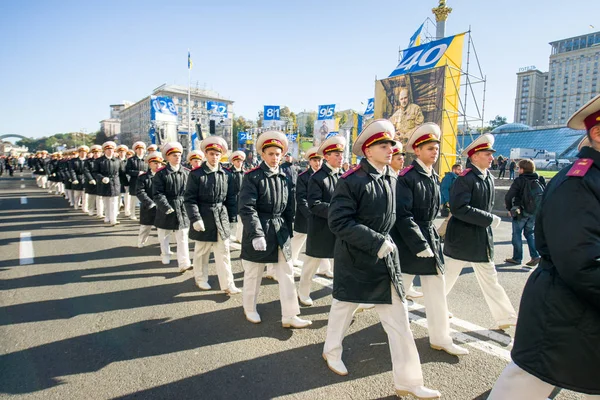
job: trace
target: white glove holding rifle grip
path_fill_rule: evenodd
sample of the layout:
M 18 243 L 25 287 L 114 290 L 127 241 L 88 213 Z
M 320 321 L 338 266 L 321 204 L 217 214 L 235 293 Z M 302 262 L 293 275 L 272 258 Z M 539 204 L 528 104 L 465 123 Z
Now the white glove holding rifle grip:
M 495 215 L 493 215 L 493 220 L 491 224 L 491 226 L 494 230 L 496 228 L 500 225 L 501 221 L 501 218 Z
M 396 250 L 396 248 L 395 244 L 391 241 L 387 239 L 386 239 L 380 248 L 377 254 L 378 259 L 382 259 Z
M 429 246 L 426 249 L 422 251 L 417 254 L 417 257 L 424 258 L 429 258 L 434 257 L 434 254 Z
M 107 177 L 105 177 L 102 179 L 102 183 L 104 184 L 108 184 L 110 181 L 111 180 Z
M 252 243 L 254 250 L 259 251 L 266 251 L 267 247 L 267 245 L 266 241 L 264 237 L 257 237 L 252 240 Z
M 194 230 L 195 230 L 200 232 L 205 231 L 205 226 L 202 220 L 199 220 L 195 222 L 194 221 L 193 226 Z
M 89 183 L 92 185 L 96 185 L 96 181 L 95 180 L 91 180 Z
M 78 180 L 74 180 L 73 182 L 72 180 L 72 184 L 77 185 L 79 184 L 79 181 Z

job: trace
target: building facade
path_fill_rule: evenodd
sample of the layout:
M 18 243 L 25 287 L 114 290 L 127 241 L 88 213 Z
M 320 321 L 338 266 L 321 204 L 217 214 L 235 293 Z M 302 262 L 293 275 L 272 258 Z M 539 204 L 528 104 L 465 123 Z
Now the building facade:
M 232 137 L 233 101 L 222 97 L 217 93 L 213 91 L 195 88 L 191 88 L 190 116 L 188 120 L 188 87 L 164 84 L 153 90 L 152 95 L 160 97 L 170 97 L 177 108 L 177 127 L 182 145 L 187 139 L 189 131 L 195 132 L 197 124 L 205 136 L 212 134 L 221 135 L 230 145 Z M 152 126 L 150 105 L 151 96 L 146 97 L 119 110 L 119 117 L 121 124 L 120 142 L 127 144 L 140 140 L 146 142 L 150 141 L 149 131 Z M 222 104 L 220 109 L 215 108 L 214 104 Z M 187 124 L 191 121 L 191 126 Z M 214 107 L 209 108 L 210 104 Z
M 534 126 L 542 125 L 547 126 L 564 126 L 572 114 L 584 104 L 600 92 L 600 85 L 598 81 L 600 57 L 600 32 L 587 34 L 551 42 L 551 54 L 549 58 L 549 71 L 545 73 L 535 69 L 528 69 L 517 72 L 517 86 L 514 121 Z M 541 117 L 539 112 L 540 92 L 542 92 L 541 111 Z

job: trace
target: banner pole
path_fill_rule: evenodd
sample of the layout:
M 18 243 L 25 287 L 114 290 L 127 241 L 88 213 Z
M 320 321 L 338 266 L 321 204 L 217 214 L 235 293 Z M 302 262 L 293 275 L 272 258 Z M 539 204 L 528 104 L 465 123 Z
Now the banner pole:
M 193 144 L 191 126 L 191 66 L 188 61 L 188 108 L 187 112 L 188 120 L 188 137 L 189 143 L 188 154 L 193 148 Z M 189 48 L 188 51 L 188 57 L 191 57 L 189 52 Z

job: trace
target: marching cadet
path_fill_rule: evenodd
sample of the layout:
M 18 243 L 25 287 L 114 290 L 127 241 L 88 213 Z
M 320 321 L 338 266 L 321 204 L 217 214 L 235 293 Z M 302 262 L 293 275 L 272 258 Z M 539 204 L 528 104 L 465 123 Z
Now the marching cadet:
M 63 158 L 59 162 L 59 176 L 64 187 L 65 196 L 68 201 L 70 206 L 73 206 L 73 192 L 70 172 L 69 167 L 70 159 L 72 158 L 71 151 L 69 150 L 63 153 Z
M 148 144 L 147 151 L 148 153 L 153 152 L 158 152 L 158 146 L 155 144 L 150 144 L 149 146 Z
M 569 119 L 567 126 L 573 129 L 586 130 L 586 141 L 581 142 L 577 161 L 561 171 L 551 180 L 544 193 L 541 209 L 538 213 L 535 228 L 536 244 L 542 258 L 541 264 L 531 273 L 522 295 L 513 349 L 511 353 L 512 361 L 503 371 L 490 394 L 490 400 L 529 400 L 546 399 L 556 386 L 585 394 L 584 399 L 600 399 L 600 383 L 598 371 L 600 355 L 599 335 L 600 329 L 600 94 L 588 102 Z
M 85 182 L 85 163 L 89 150 L 89 146 L 83 145 L 78 147 L 78 154 L 69 161 L 69 169 L 70 177 L 73 193 L 73 201 L 75 210 L 77 210 L 80 203 L 84 209 L 86 205 L 83 193 Z
M 59 156 L 59 152 L 56 152 L 51 155 L 51 159 L 48 165 L 48 185 L 49 189 L 48 192 L 50 193 L 54 192 L 54 194 L 59 194 L 59 187 L 58 182 L 59 180 L 57 176 Z
M 191 171 L 188 178 L 184 199 L 187 214 L 193 229 L 190 230 L 190 239 L 194 240 L 195 244 L 193 265 L 196 284 L 201 290 L 211 290 L 208 280 L 208 265 L 206 261 L 211 250 L 215 257 L 215 264 L 221 289 L 228 295 L 242 293 L 235 285 L 231 267 L 230 252 L 230 224 L 237 219 L 237 213 L 235 209 L 236 197 L 229 172 L 222 167 L 219 161 L 222 155 L 227 153 L 228 149 L 226 141 L 222 137 L 216 136 L 210 136 L 201 142 L 201 149 L 205 155 L 206 161 L 200 166 Z
M 103 211 L 103 203 L 99 200 L 101 200 L 100 196 L 97 196 L 97 184 L 93 174 L 94 161 L 100 156 L 102 150 L 102 146 L 94 144 L 90 148 L 90 152 L 88 153 L 88 157 L 84 164 L 85 186 L 84 188 L 87 199 L 87 211 L 89 216 L 93 216 L 95 215 L 99 218 L 104 218 Z
M 205 156 L 203 152 L 199 150 L 193 150 L 188 153 L 187 160 L 188 163 L 191 167 L 193 169 L 199 168 L 201 166 Z
M 108 141 L 102 144 L 104 155 L 100 157 L 94 162 L 93 173 L 97 186 L 97 195 L 102 198 L 105 213 L 104 222 L 113 226 L 119 224 L 117 219 L 119 203 L 118 202 L 121 188 L 120 184 L 119 175 L 122 170 L 122 164 L 118 157 L 115 156 L 116 143 L 112 141 Z
M 144 158 L 146 151 L 146 147 L 145 143 L 139 141 L 134 143 L 132 147 L 134 152 L 131 157 L 127 159 L 126 163 L 125 170 L 129 183 L 129 193 L 130 199 L 128 212 L 131 220 L 137 220 L 136 213 L 135 213 L 137 202 L 136 196 L 137 194 L 137 187 L 136 182 L 139 176 L 148 170 L 148 165 L 145 163 Z
M 329 270 L 324 273 L 328 278 L 333 278 L 333 272 L 330 267 L 333 263 L 334 249 L 336 238 L 328 226 L 328 212 L 336 183 L 341 175 L 340 168 L 343 161 L 343 153 L 347 142 L 343 136 L 333 136 L 324 141 L 319 147 L 317 152 L 325 161 L 319 170 L 312 174 L 308 181 L 307 196 L 307 201 L 310 212 L 308 223 L 308 230 L 306 242 L 306 255 L 299 284 L 298 293 L 300 303 L 306 306 L 312 306 L 313 302 L 309 295 L 313 276 L 317 271 L 322 259 L 327 259 L 330 264 Z
M 48 157 L 48 150 L 41 150 L 40 157 L 37 164 L 38 169 L 37 169 L 40 179 L 39 184 L 42 189 L 47 189 L 48 169 L 47 170 L 50 160 Z
M 130 208 L 131 198 L 129 192 L 129 179 L 125 171 L 127 162 L 127 156 L 129 149 L 127 145 L 121 144 L 117 146 L 116 152 L 119 160 L 120 160 L 122 165 L 119 175 L 120 186 L 121 184 L 119 199 L 119 204 L 117 210 L 117 216 L 121 207 L 123 207 L 125 217 L 130 217 Z
M 239 198 L 239 212 L 243 225 L 241 252 L 242 263 L 244 268 L 243 303 L 244 312 L 247 320 L 253 323 L 260 323 L 261 319 L 256 308 L 262 274 L 268 262 L 274 265 L 279 283 L 280 300 L 282 312 L 282 327 L 287 328 L 305 328 L 313 322 L 301 319 L 297 316 L 300 312 L 294 280 L 291 253 L 290 237 L 292 232 L 293 212 L 289 199 L 291 187 L 288 176 L 278 168 L 283 153 L 287 152 L 288 144 L 286 136 L 279 131 L 266 131 L 257 138 L 256 148 L 261 151 L 262 163 L 254 169 L 249 171 L 244 177 Z
M 506 329 L 516 324 L 517 315 L 504 290 L 499 283 L 494 261 L 494 245 L 492 229 L 499 226 L 501 219 L 492 213 L 495 194 L 494 179 L 488 169 L 493 161 L 493 150 L 494 136 L 490 134 L 483 134 L 469 145 L 462 153 L 468 157 L 471 167 L 464 170 L 454 183 L 450 191 L 450 211 L 452 215 L 447 227 L 444 250 L 446 273 L 446 294 L 449 294 L 464 267 L 471 266 L 493 317 L 499 329 Z
M 308 221 L 310 217 L 310 212 L 307 200 L 308 182 L 311 176 L 321 168 L 323 157 L 318 152 L 318 146 L 313 146 L 306 151 L 305 158 L 309 163 L 306 170 L 298 174 L 296 185 L 296 209 L 294 223 L 294 235 L 291 242 L 292 250 L 292 257 L 294 265 L 298 266 L 302 265 L 298 259 L 300 252 L 306 241 L 308 229 Z
M 433 168 L 438 158 L 441 131 L 438 125 L 433 123 L 424 123 L 412 133 L 407 142 L 407 151 L 415 154 L 416 158 L 412 163 L 401 171 L 398 177 L 396 196 L 396 222 L 390 233 L 398 249 L 399 259 L 403 274 L 404 288 L 411 287 L 415 275 L 420 275 L 424 297 L 431 348 L 438 350 L 442 350 L 452 355 L 466 355 L 469 351 L 454 344 L 450 335 L 450 331 L 444 274 L 444 261 L 440 240 L 434 222 L 440 208 L 440 198 L 439 177 Z
M 154 225 L 156 216 L 156 204 L 152 197 L 152 193 L 153 179 L 158 169 L 163 165 L 164 161 L 160 152 L 151 152 L 146 155 L 144 161 L 145 165 L 148 165 L 148 171 L 136 177 L 136 194 L 137 198 L 140 202 L 140 228 L 138 238 L 138 248 L 144 247 L 149 237 L 151 230 Z
M 412 395 L 421 399 L 440 398 L 440 393 L 424 386 L 423 378 L 419 355 L 409 326 L 407 306 L 404 301 L 401 271 L 396 249 L 389 233 L 395 222 L 396 173 L 389 169 L 395 132 L 393 124 L 387 120 L 373 120 L 365 127 L 353 146 L 353 153 L 362 158 L 359 165 L 345 173 L 339 180 L 329 207 L 328 222 L 337 239 L 335 247 L 335 270 L 332 301 L 323 353 L 323 357 L 332 371 L 340 375 L 347 375 L 348 371 L 342 360 L 342 341 L 351 322 L 353 313 L 360 303 L 374 304 L 388 337 L 393 367 L 393 379 L 397 396 Z
M 232 182 L 236 196 L 236 205 L 235 209 L 237 214 L 238 205 L 239 199 L 239 194 L 241 190 L 242 183 L 244 174 L 243 168 L 243 164 L 246 158 L 245 152 L 237 150 L 233 152 L 230 157 L 231 164 L 231 168 L 228 169 L 231 174 Z M 241 218 L 238 217 L 237 221 L 234 225 L 235 229 L 232 233 L 234 233 L 233 241 L 241 243 L 242 233 L 243 232 Z
M 168 142 L 162 148 L 167 161 L 167 165 L 159 169 L 154 176 L 152 189 L 153 199 L 157 206 L 155 222 L 158 232 L 158 237 L 161 249 L 162 263 L 166 265 L 170 263 L 170 237 L 174 232 L 177 244 L 177 253 L 178 269 L 180 274 L 193 267 L 190 261 L 188 240 L 189 228 L 189 223 L 184 204 L 184 196 L 189 170 L 181 165 L 181 159 L 183 148 L 179 142 Z

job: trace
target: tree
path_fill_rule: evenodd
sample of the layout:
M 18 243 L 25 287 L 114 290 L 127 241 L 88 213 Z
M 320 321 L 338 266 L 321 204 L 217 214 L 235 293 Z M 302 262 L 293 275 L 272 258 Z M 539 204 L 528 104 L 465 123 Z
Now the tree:
M 233 148 L 236 149 L 239 147 L 238 140 L 238 132 L 247 132 L 252 126 L 251 121 L 246 120 L 243 116 L 239 116 L 233 120 Z
M 494 119 L 489 121 L 489 125 L 492 130 L 497 127 L 507 124 L 507 118 L 499 115 L 497 115 Z
M 305 127 L 305 136 L 309 137 L 313 137 L 314 131 L 314 125 L 316 118 L 316 113 L 310 113 L 307 119 Z

